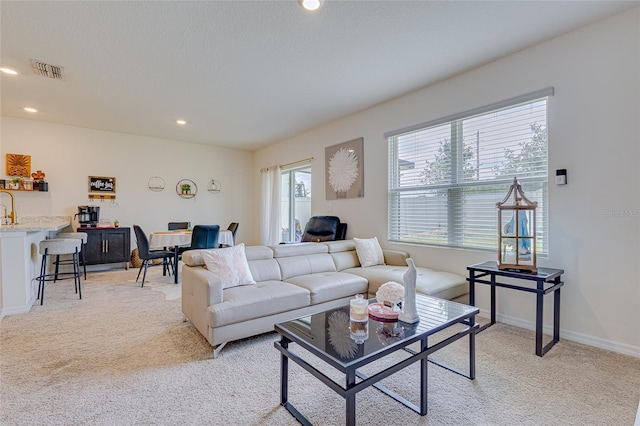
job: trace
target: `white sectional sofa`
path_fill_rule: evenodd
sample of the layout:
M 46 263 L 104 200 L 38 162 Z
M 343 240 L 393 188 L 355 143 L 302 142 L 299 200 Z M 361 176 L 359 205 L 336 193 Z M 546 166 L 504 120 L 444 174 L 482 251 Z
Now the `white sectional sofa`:
M 374 297 L 377 290 L 383 283 L 390 281 L 402 283 L 408 256 L 406 252 L 383 250 L 385 264 L 366 267 L 361 267 L 353 240 L 313 243 L 287 244 L 273 246 L 246 246 L 245 253 L 251 274 L 256 283 L 226 288 L 220 277 L 206 268 L 203 253 L 207 250 L 193 250 L 185 252 L 182 257 L 184 264 L 182 276 L 182 310 L 185 316 L 206 338 L 214 348 L 214 358 L 218 355 L 223 346 L 228 342 L 271 331 L 276 323 L 293 319 L 313 313 L 346 305 L 358 293 Z M 441 298 L 452 299 L 468 293 L 468 284 L 465 278 L 457 274 L 418 267 L 417 292 Z

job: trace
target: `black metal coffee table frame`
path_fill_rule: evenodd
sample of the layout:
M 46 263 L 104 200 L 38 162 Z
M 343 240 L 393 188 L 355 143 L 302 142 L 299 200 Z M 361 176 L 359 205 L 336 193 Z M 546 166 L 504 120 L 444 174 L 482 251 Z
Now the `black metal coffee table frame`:
M 434 321 L 428 312 L 419 312 L 422 321 L 427 324 L 426 330 L 418 330 L 413 334 L 369 355 L 357 358 L 350 362 L 341 361 L 297 335 L 291 328 L 287 328 L 285 323 L 275 325 L 275 329 L 281 336 L 281 340 L 273 344 L 281 353 L 281 381 L 280 385 L 281 399 L 280 403 L 303 425 L 311 425 L 307 418 L 300 413 L 288 399 L 288 384 L 289 360 L 293 361 L 345 399 L 346 403 L 346 425 L 355 425 L 356 403 L 356 394 L 369 386 L 373 386 L 424 417 L 427 413 L 427 405 L 428 363 L 431 362 L 470 379 L 475 379 L 475 334 L 479 326 L 475 321 L 475 315 L 480 311 L 476 308 L 443 321 L 439 317 Z M 378 383 L 381 380 L 397 372 L 418 361 L 420 362 L 420 406 L 413 403 Z M 465 372 L 448 366 L 429 357 L 432 353 L 466 336 L 469 336 L 469 371 Z M 288 348 L 291 342 L 296 343 L 328 364 L 345 374 L 345 386 L 340 385 Z M 356 370 L 399 350 L 404 350 L 412 355 L 369 377 Z M 443 340 L 430 346 L 427 341 L 429 337 L 458 324 L 466 326 Z M 413 351 L 407 346 L 420 341 L 420 352 Z M 436 300 L 440 303 L 456 303 L 423 296 L 419 297 Z

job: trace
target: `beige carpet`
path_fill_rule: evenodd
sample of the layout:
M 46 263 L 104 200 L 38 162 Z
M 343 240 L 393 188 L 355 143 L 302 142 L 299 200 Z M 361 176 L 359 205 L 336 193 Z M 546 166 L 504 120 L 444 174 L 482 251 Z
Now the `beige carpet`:
M 153 268 L 150 285 L 140 288 L 134 270 L 91 273 L 83 288 L 83 300 L 78 300 L 71 281 L 48 285 L 44 306 L 36 305 L 28 314 L 6 317 L 0 322 L 0 425 L 293 425 L 298 424 L 279 403 L 279 353 L 273 346 L 275 332 L 229 344 L 214 361 L 209 344 L 188 322 L 184 322 L 180 309 L 179 288 Z M 372 388 L 357 395 L 357 420 L 362 425 L 633 425 L 640 399 L 640 360 L 561 340 L 543 359 L 534 355 L 533 332 L 499 324 L 477 335 L 477 380 L 471 381 L 431 364 L 429 371 L 429 413 L 422 417 Z M 298 366 L 291 365 L 290 400 L 316 425 L 344 424 L 344 401 Z M 385 384 L 417 403 L 419 398 L 417 365 L 384 380 Z M 464 368 L 467 342 L 459 341 L 437 354 L 438 358 Z

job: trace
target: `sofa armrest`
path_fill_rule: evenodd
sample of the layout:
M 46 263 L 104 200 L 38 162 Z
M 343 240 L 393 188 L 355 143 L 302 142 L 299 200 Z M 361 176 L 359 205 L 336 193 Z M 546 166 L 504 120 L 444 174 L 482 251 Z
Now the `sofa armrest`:
M 205 337 L 209 336 L 208 329 L 208 319 L 207 310 L 210 306 L 223 302 L 223 290 L 222 283 L 218 277 L 203 267 L 192 267 L 185 265 L 182 271 L 182 297 L 181 299 L 182 311 L 185 316 Z
M 406 258 L 409 258 L 409 253 L 401 251 L 383 249 L 384 258 L 385 264 L 395 266 L 407 266 Z
M 223 285 L 221 280 L 214 274 L 205 268 L 203 267 L 183 267 L 183 275 L 182 279 L 183 287 L 183 293 L 185 285 L 200 299 L 206 302 L 208 306 L 220 303 L 223 301 Z

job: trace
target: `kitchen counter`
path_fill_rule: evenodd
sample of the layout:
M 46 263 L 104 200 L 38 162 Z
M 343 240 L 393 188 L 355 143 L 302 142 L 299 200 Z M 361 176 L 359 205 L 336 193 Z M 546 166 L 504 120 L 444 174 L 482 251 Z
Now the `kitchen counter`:
M 19 216 L 17 225 L 0 225 L 0 286 L 2 290 L 0 294 L 0 317 L 7 315 L 29 312 L 36 298 L 38 282 L 34 278 L 40 275 L 40 267 L 41 257 L 39 253 L 39 243 L 43 240 L 54 237 L 57 232 L 71 225 L 71 216 Z
M 32 216 L 22 218 L 18 217 L 18 224 L 0 225 L 0 233 L 11 232 L 30 232 L 53 231 L 58 231 L 66 227 L 71 225 L 71 218 L 68 216 Z

